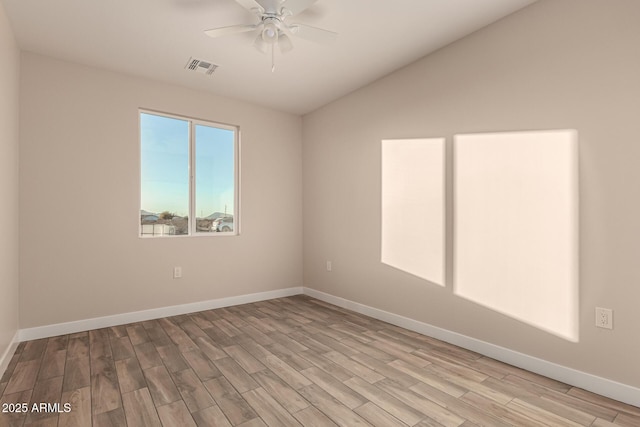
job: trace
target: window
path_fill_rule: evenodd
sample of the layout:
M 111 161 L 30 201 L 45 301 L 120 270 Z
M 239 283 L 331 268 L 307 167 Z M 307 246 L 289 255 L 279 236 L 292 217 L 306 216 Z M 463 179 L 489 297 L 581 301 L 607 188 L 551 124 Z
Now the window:
M 203 235 L 229 235 L 238 234 L 238 128 L 204 121 L 141 111 L 140 117 L 141 179 L 140 206 L 140 237 Z

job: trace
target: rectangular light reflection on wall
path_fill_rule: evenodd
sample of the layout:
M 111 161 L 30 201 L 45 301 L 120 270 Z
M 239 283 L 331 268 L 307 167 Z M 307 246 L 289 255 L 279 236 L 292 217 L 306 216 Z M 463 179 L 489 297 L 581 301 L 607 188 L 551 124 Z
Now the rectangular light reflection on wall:
M 381 262 L 444 287 L 444 212 L 445 208 L 444 171 L 444 138 L 430 138 L 426 139 L 382 140 L 382 221 Z
M 578 177 L 577 132 L 573 130 L 456 135 L 454 145 L 454 204 L 454 292 L 460 296 L 571 341 L 578 341 Z

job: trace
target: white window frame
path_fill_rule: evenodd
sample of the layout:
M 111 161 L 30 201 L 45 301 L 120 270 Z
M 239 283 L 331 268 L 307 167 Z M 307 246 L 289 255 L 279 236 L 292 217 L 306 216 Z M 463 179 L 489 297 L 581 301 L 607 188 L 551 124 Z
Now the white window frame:
M 140 204 L 138 211 L 138 237 L 143 239 L 158 238 L 210 237 L 227 236 L 240 236 L 240 127 L 236 125 L 225 124 L 202 119 L 145 109 L 138 109 L 138 116 L 139 130 L 138 134 L 139 158 L 139 191 L 138 200 Z M 140 217 L 142 194 L 142 170 L 141 166 L 142 154 L 141 126 L 140 122 L 141 114 L 146 114 L 186 121 L 188 122 L 189 145 L 188 150 L 189 163 L 188 167 L 189 173 L 189 216 L 188 234 L 176 235 L 143 235 Z M 197 232 L 196 205 L 196 185 L 195 181 L 196 171 L 195 144 L 196 146 L 195 128 L 199 125 L 234 131 L 234 198 L 233 231 L 227 232 Z

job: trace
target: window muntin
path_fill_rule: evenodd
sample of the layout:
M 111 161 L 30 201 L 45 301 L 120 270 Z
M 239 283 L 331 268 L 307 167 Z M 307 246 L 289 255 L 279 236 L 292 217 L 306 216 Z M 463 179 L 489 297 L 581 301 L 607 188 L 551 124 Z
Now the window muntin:
M 238 191 L 238 127 L 150 112 L 140 111 L 141 183 L 140 237 L 164 236 L 238 234 L 237 219 Z

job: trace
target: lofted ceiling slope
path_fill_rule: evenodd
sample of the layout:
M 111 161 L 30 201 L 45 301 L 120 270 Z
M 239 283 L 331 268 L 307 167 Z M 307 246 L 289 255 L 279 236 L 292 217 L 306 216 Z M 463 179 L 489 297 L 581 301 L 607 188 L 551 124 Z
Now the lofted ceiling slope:
M 300 115 L 310 112 L 536 1 L 526 0 L 322 0 L 295 17 L 296 21 L 338 32 L 338 38 L 328 46 L 297 38 L 293 39 L 294 49 L 286 54 L 275 53 L 276 72 L 271 72 L 271 57 L 253 48 L 254 33 L 237 34 L 214 39 L 206 36 L 204 30 L 237 24 L 253 24 L 258 19 L 233 0 L 2 0 L 20 49 L 96 67 L 141 76 L 241 100 Z M 186 71 L 184 67 L 191 57 L 209 61 L 219 66 L 212 76 Z M 262 3 L 275 0 L 257 0 Z

